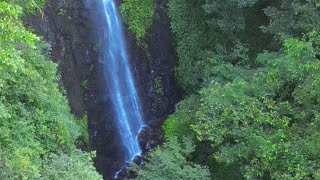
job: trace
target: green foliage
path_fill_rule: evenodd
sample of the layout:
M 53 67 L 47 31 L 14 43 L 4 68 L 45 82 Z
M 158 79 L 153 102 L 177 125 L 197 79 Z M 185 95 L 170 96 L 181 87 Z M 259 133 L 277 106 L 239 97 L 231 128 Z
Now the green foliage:
M 170 0 L 168 4 L 169 7 L 168 11 L 171 21 L 171 26 L 177 45 L 177 51 L 179 63 L 176 69 L 176 74 L 181 87 L 185 90 L 186 94 L 194 93 L 207 84 L 213 78 L 207 75 L 215 66 L 210 57 L 216 56 L 214 61 L 218 60 L 223 63 L 226 62 L 236 65 L 252 66 L 256 65 L 254 59 L 257 53 L 261 52 L 265 48 L 269 48 L 269 37 L 261 32 L 259 28 L 266 23 L 262 9 L 266 6 L 258 0 L 224 1 L 205 1 L 177 0 L 179 1 Z M 251 19 L 253 13 L 256 19 Z
M 164 94 L 164 90 L 162 86 L 162 78 L 159 76 L 155 78 L 154 83 L 155 88 L 157 96 L 158 95 L 159 96 L 163 96 Z
M 85 90 L 89 89 L 88 88 L 88 79 L 84 80 L 81 84 L 82 88 Z
M 215 31 L 219 31 L 226 34 L 235 34 L 245 29 L 246 22 L 246 18 L 244 14 L 248 8 L 253 6 L 260 0 L 207 0 L 205 4 L 203 6 L 204 11 L 209 15 L 214 15 L 214 17 L 208 16 L 210 17 L 208 20 L 208 24 L 214 28 L 215 28 Z M 226 37 L 227 40 L 231 37 Z
M 79 151 L 75 151 L 71 156 L 62 153 L 58 154 L 52 154 L 48 157 L 49 161 L 49 164 L 43 169 L 45 169 L 43 173 L 43 179 L 62 180 L 60 179 L 77 180 L 81 179 L 86 180 L 100 180 L 101 176 L 96 173 L 93 164 L 91 161 L 95 154 L 87 154 L 83 152 Z
M 203 66 L 201 66 L 205 60 L 206 51 L 205 50 L 208 45 L 207 42 L 210 43 L 210 37 L 208 41 L 206 34 L 207 34 L 206 28 L 207 26 L 203 17 L 205 17 L 205 14 L 202 10 L 201 6 L 204 2 L 204 0 L 195 1 L 189 0 L 170 0 L 168 4 L 168 13 L 172 22 L 171 24 L 171 28 L 175 38 L 177 45 L 176 49 L 179 60 L 179 64 L 176 70 L 176 76 L 182 88 L 189 94 L 195 92 L 200 85 L 202 80 L 203 74 Z
M 85 115 L 80 119 L 78 120 L 78 124 L 80 128 L 79 132 L 80 132 L 79 138 L 80 142 L 78 143 L 84 144 L 82 145 L 87 146 L 89 145 L 89 141 L 88 124 L 88 119 L 87 115 Z
M 242 164 L 242 171 L 247 179 L 269 176 L 273 179 L 301 179 L 312 177 L 318 173 L 320 161 L 320 157 L 314 150 L 319 148 L 318 129 L 320 125 L 318 120 L 320 96 L 314 91 L 318 84 L 316 80 L 319 76 L 320 63 L 315 57 L 315 52 L 311 43 L 299 41 L 294 39 L 287 39 L 285 43 L 285 54 L 280 54 L 272 59 L 268 59 L 273 56 L 267 53 L 259 55 L 258 62 L 265 63 L 265 68 L 258 70 L 248 82 L 238 78 L 224 85 L 214 84 L 210 87 L 201 91 L 202 102 L 197 112 L 197 122 L 193 127 L 199 139 L 211 141 L 213 146 L 218 149 L 212 153 L 217 161 L 229 164 L 237 162 Z
M 295 37 L 304 37 L 307 33 L 312 31 L 316 29 L 318 32 L 320 29 L 320 18 L 318 2 L 316 1 L 311 1 L 289 0 L 281 0 L 278 4 L 274 6 L 270 6 L 264 10 L 266 15 L 271 19 L 269 25 L 264 27 L 263 30 L 271 33 L 276 34 L 289 35 Z
M 207 168 L 201 166 L 190 162 L 186 160 L 186 156 L 187 156 L 194 151 L 194 146 L 190 139 L 184 139 L 182 144 L 177 143 L 177 138 L 172 138 L 165 144 L 161 147 L 156 149 L 150 153 L 149 157 L 148 162 L 143 169 L 136 167 L 136 171 L 138 171 L 138 175 L 137 180 L 147 180 L 151 179 L 158 180 L 175 180 L 179 179 L 198 180 L 198 179 L 205 180 L 209 180 L 210 174 Z
M 180 140 L 186 135 L 194 140 L 197 149 L 189 158 L 192 162 L 208 166 L 213 175 L 213 179 L 233 178 L 232 177 L 251 179 L 319 179 L 320 157 L 316 152 L 319 147 L 319 92 L 320 45 L 319 34 L 320 28 L 319 3 L 315 1 L 285 0 L 278 1 L 274 0 L 267 1 L 261 0 L 208 0 L 204 1 L 178 0 L 168 0 L 168 11 L 171 21 L 171 27 L 176 43 L 179 64 L 176 69 L 177 79 L 188 96 L 176 106 L 176 112 L 167 119 L 163 127 L 167 141 L 175 135 Z M 223 172 L 230 172 L 231 176 L 222 176 Z M 213 157 L 210 161 L 207 157 Z
M 192 132 L 191 125 L 196 122 L 195 119 L 196 118 L 195 114 L 198 107 L 200 103 L 198 99 L 200 97 L 196 96 L 189 96 L 191 97 L 187 98 L 179 103 L 176 107 L 176 113 L 173 114 L 169 116 L 169 117 L 165 122 L 163 127 L 165 134 L 166 141 L 178 136 L 179 141 L 188 135 L 188 137 L 192 137 Z
M 48 51 L 47 46 L 39 40 L 39 38 L 25 29 L 21 22 L 20 17 L 23 11 L 28 11 L 36 6 L 30 6 L 36 1 L 26 1 L 22 8 L 19 1 L 12 1 L 9 3 L 0 1 L 0 110 L 0 179 L 44 179 L 44 172 L 49 162 L 48 158 L 58 151 L 72 157 L 78 154 L 74 144 L 79 135 L 80 128 L 75 118 L 70 112 L 66 99 L 59 90 L 57 82 L 58 78 L 56 74 L 56 64 L 52 63 L 44 53 Z M 98 176 L 90 165 L 85 169 Z M 61 174 L 68 169 L 61 169 Z M 80 162 L 89 164 L 89 159 L 88 162 Z
M 149 28 L 152 24 L 154 17 L 155 12 L 154 1 L 152 0 L 138 0 L 140 1 L 132 0 L 124 0 L 121 5 L 121 11 L 124 21 L 128 24 L 129 28 L 134 34 L 137 40 L 141 40 L 146 35 Z
M 66 14 L 66 9 L 60 8 L 62 9 L 59 9 L 58 15 L 61 16 L 65 16 Z
M 208 84 L 208 78 L 210 82 L 214 76 L 208 76 L 208 72 L 212 72 L 213 67 L 212 59 L 221 61 L 219 63 L 228 63 L 245 68 L 255 68 L 257 65 L 255 60 L 257 55 L 265 50 L 277 50 L 280 46 L 279 35 L 299 38 L 306 37 L 310 31 L 319 32 L 319 27 L 320 17 L 316 1 L 284 0 L 280 1 L 246 0 L 206 0 L 195 1 L 187 0 L 169 0 L 168 7 L 168 11 L 171 21 L 171 27 L 175 38 L 179 63 L 176 69 L 176 75 L 181 86 L 187 94 L 195 93 L 200 89 Z
M 34 13 L 36 11 L 41 11 L 41 10 L 45 3 L 45 0 L 4 0 L 7 2 L 11 4 L 14 4 L 19 6 L 22 7 L 24 12 L 29 13 Z

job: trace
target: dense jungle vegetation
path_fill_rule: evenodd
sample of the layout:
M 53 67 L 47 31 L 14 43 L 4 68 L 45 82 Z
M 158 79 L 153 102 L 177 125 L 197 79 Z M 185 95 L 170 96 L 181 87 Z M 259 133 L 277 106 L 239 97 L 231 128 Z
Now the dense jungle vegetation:
M 166 143 L 152 152 L 145 167 L 136 169 L 139 175 L 138 179 L 287 179 L 320 179 L 320 50 L 320 2 L 316 0 L 168 0 L 168 10 L 178 58 L 178 65 L 176 69 L 176 76 L 180 86 L 184 91 L 184 98 L 176 107 L 176 112 L 167 119 L 163 127 L 166 139 Z M 139 12 L 130 18 L 140 17 Z
M 131 167 L 137 172 L 139 180 L 247 179 L 320 179 L 320 0 L 167 0 L 167 8 L 178 59 L 176 70 L 177 81 L 184 92 L 184 98 L 176 107 L 176 111 L 166 119 L 163 129 L 166 142 L 151 152 L 147 163 L 142 167 Z M 92 159 L 95 154 L 83 152 L 75 147 L 81 141 L 86 141 L 86 118 L 78 119 L 70 113 L 67 101 L 58 83 L 57 67 L 48 56 L 50 49 L 48 45 L 22 25 L 22 16 L 41 10 L 44 0 L 0 0 L 0 179 L 40 179 L 93 180 L 101 178 L 93 166 Z M 151 0 L 136 1 L 124 0 L 122 6 L 123 17 L 138 40 L 142 40 L 155 17 L 154 8 Z
M 86 140 L 87 136 L 85 127 L 86 121 L 85 117 L 81 120 L 75 118 L 69 111 L 69 106 L 58 85 L 57 65 L 48 58 L 49 46 L 24 27 L 21 20 L 22 16 L 41 10 L 44 0 L 9 0 L 5 1 L 0 1 L 0 180 L 29 179 L 33 180 L 46 179 L 63 179 L 74 180 L 103 179 L 96 171 L 91 160 L 94 155 L 93 153 L 86 153 L 76 149 L 77 142 Z

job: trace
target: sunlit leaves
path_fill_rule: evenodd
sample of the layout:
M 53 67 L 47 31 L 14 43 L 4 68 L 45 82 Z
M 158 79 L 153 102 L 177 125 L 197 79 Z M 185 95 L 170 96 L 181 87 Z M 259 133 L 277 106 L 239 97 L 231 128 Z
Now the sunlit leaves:
M 84 172 L 96 179 L 101 179 L 90 163 L 91 159 L 80 158 L 85 155 L 75 149 L 75 141 L 79 135 L 80 127 L 76 124 L 76 119 L 70 112 L 66 99 L 62 94 L 58 88 L 56 71 L 57 65 L 51 62 L 48 58 L 48 54 L 43 53 L 48 46 L 41 42 L 38 37 L 26 29 L 22 24 L 20 17 L 22 13 L 38 7 L 44 2 L 29 0 L 27 1 L 4 1 L 0 2 L 0 109 L 0 179 L 48 179 L 45 175 L 44 168 L 50 164 L 48 157 L 54 153 L 60 152 L 72 157 L 77 158 L 78 164 L 83 164 L 80 166 L 73 165 L 74 172 Z M 66 163 L 64 169 L 57 169 L 62 175 L 58 178 L 70 179 L 67 175 L 72 173 L 66 169 L 74 164 Z M 75 179 L 89 179 L 84 176 L 80 176 Z M 64 161 L 68 161 L 66 157 Z
M 41 11 L 41 10 L 45 3 L 45 0 L 7 0 L 5 1 L 12 3 L 10 4 L 14 4 L 20 7 L 21 7 L 21 10 L 22 8 L 24 12 L 29 13 L 33 13 L 37 11 Z
M 163 127 L 165 134 L 166 139 L 168 140 L 174 137 L 178 137 L 180 140 L 187 136 L 190 137 L 194 137 L 194 134 L 192 134 L 192 130 L 191 125 L 196 122 L 196 111 L 199 105 L 199 97 L 194 95 L 193 95 L 180 102 L 179 103 L 176 107 L 176 113 L 172 114 L 165 122 L 164 126 Z

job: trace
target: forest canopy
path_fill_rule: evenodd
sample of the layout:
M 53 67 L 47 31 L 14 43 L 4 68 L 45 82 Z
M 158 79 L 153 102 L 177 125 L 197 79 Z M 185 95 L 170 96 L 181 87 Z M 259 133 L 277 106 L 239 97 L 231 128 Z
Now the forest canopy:
M 175 143 L 183 144 L 186 140 L 194 146 L 192 153 L 182 155 L 189 163 L 198 165 L 204 171 L 197 171 L 205 177 L 205 169 L 209 168 L 212 179 L 320 179 L 320 135 L 319 131 L 320 127 L 320 72 L 320 3 L 316 0 L 182 0 L 168 0 L 168 14 L 171 20 L 171 27 L 174 37 L 178 60 L 178 64 L 176 68 L 176 77 L 180 86 L 184 91 L 184 98 L 176 107 L 176 112 L 167 119 L 163 127 L 167 143 L 150 154 L 150 159 L 145 168 L 139 171 L 141 179 L 149 174 L 152 169 L 154 174 L 159 175 L 166 172 L 165 166 L 158 164 L 162 157 L 170 158 L 167 154 L 171 147 L 172 139 L 178 139 Z M 183 170 L 173 166 L 169 166 L 176 169 L 177 173 Z M 167 173 L 171 180 L 175 176 Z M 159 156 L 158 161 L 153 159 Z M 157 166 L 160 170 L 152 166 Z

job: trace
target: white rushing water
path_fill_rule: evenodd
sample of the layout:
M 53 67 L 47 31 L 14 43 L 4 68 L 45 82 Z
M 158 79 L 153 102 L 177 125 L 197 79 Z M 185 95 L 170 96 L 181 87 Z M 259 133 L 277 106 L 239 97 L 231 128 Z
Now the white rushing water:
M 103 51 L 103 61 L 105 72 L 106 85 L 109 90 L 115 114 L 115 120 L 120 134 L 121 142 L 120 142 L 125 148 L 125 161 L 127 162 L 132 160 L 137 155 L 141 155 L 141 149 L 138 142 L 138 134 L 144 126 L 144 122 L 137 92 L 135 85 L 134 78 L 131 71 L 126 46 L 121 20 L 114 0 L 102 0 L 103 10 L 107 27 L 105 28 L 106 32 L 106 39 Z

